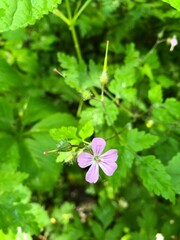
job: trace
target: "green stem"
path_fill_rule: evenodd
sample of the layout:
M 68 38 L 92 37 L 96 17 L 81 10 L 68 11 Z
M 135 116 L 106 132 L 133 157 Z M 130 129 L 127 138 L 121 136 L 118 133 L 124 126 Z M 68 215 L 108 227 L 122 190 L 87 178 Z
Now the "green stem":
M 53 11 L 53 15 L 54 14 L 57 16 L 64 22 L 69 26 L 70 25 L 70 21 L 69 20 L 62 12 L 57 9 L 54 9 Z
M 92 0 L 87 0 L 79 10 L 77 13 L 78 14 L 75 14 L 73 19 L 74 21 L 74 23 L 84 10 L 89 4 Z
M 83 100 L 80 100 L 80 101 L 77 112 L 77 117 L 79 117 L 82 109 L 83 104 Z
M 66 6 L 68 17 L 70 23 L 69 24 L 69 29 L 71 32 L 75 48 L 77 55 L 79 61 L 82 60 L 82 57 L 80 49 L 78 40 L 77 35 L 75 29 L 75 22 L 73 18 L 72 17 L 71 6 L 70 8 L 69 0 L 66 0 Z
M 158 45 L 159 44 L 166 41 L 166 39 L 160 39 L 162 40 L 157 40 L 153 46 L 148 53 L 144 56 L 143 60 L 145 63 L 145 61 L 153 51 Z

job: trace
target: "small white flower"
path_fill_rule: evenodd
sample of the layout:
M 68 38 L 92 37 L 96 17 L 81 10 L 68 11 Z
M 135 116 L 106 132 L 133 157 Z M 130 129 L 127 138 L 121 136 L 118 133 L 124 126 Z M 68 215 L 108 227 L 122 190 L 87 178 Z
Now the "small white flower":
M 164 236 L 160 233 L 157 233 L 156 236 L 156 240 L 164 240 Z
M 169 41 L 171 46 L 170 47 L 170 51 L 173 51 L 175 46 L 178 44 L 178 41 L 175 35 L 173 37 L 169 39 L 171 41 Z

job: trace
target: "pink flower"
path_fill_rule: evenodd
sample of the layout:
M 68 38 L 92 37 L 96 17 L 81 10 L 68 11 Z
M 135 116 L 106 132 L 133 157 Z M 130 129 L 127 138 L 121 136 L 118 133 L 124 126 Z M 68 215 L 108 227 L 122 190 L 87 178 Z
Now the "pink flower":
M 178 41 L 175 35 L 174 34 L 173 38 L 170 39 L 170 43 L 171 47 L 170 46 L 170 51 L 173 51 L 175 46 L 178 44 Z
M 99 167 L 102 169 L 105 174 L 109 176 L 113 175 L 113 174 L 117 168 L 117 164 L 115 163 L 118 157 L 118 154 L 116 149 L 112 149 L 103 154 L 102 153 L 106 145 L 106 141 L 102 138 L 94 138 L 92 141 L 91 146 L 93 153 L 94 154 L 91 154 L 87 152 L 82 152 L 78 157 L 78 165 L 82 168 L 90 167 L 87 173 L 86 174 L 86 181 L 90 183 L 95 183 L 98 181 L 99 175 Z

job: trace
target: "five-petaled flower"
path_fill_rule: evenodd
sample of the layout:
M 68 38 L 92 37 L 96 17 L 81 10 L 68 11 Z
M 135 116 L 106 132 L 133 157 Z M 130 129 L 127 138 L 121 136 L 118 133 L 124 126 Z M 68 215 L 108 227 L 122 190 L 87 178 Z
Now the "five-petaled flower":
M 103 154 L 102 153 L 106 145 L 106 141 L 102 138 L 94 138 L 92 141 L 91 146 L 93 154 L 86 152 L 82 152 L 78 157 L 78 165 L 82 168 L 90 167 L 87 173 L 86 174 L 86 181 L 90 183 L 95 183 L 98 181 L 99 175 L 99 167 L 101 168 L 106 175 L 110 176 L 114 173 L 117 168 L 117 164 L 115 163 L 118 157 L 118 154 L 116 149 L 112 149 Z

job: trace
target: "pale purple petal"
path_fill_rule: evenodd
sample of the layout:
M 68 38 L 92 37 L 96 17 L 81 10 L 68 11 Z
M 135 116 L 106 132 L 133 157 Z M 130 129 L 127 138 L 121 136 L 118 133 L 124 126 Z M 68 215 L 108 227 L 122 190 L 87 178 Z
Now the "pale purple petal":
M 91 144 L 94 155 L 95 156 L 99 156 L 103 151 L 106 145 L 106 141 L 102 138 L 95 138 L 93 139 Z
M 85 168 L 89 166 L 93 163 L 93 157 L 94 159 L 93 155 L 90 155 L 92 154 L 85 152 L 81 152 L 83 153 L 79 154 L 77 161 L 78 161 L 78 165 L 82 168 Z
M 109 162 L 111 163 L 105 162 L 100 162 L 99 165 L 105 174 L 109 176 L 113 175 L 113 174 L 117 168 L 117 164 L 114 162 Z
M 100 156 L 100 160 L 103 162 L 110 162 L 111 163 L 116 161 L 118 157 L 118 151 L 116 149 L 112 149 L 108 151 L 107 152 Z
M 97 163 L 98 162 L 94 162 L 91 166 L 86 174 L 86 181 L 90 183 L 96 183 L 98 181 L 99 175 L 99 167 Z

